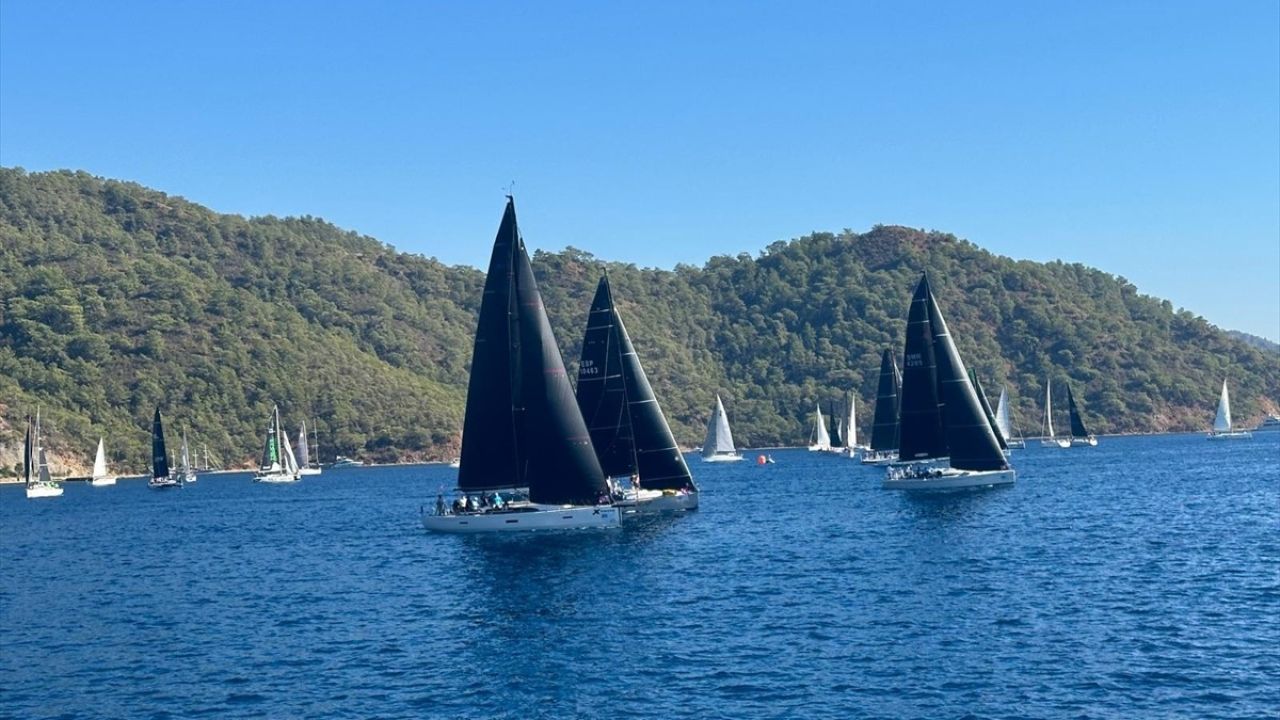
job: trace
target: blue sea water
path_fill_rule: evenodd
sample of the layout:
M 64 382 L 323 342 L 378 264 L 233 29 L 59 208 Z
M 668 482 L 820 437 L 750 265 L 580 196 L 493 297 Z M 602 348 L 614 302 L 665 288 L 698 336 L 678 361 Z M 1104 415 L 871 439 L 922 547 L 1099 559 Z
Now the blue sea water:
M 421 529 L 417 513 L 457 472 L 441 466 L 332 470 L 292 486 L 254 485 L 245 474 L 208 476 L 182 490 L 158 492 L 133 479 L 109 489 L 71 483 L 60 500 L 27 501 L 18 487 L 0 488 L 0 716 L 20 718 L 862 718 L 1000 718 L 1274 718 L 1280 702 L 1280 435 L 1219 444 L 1186 435 L 1104 438 L 1096 449 L 1016 451 L 1018 483 L 1008 488 L 923 498 L 880 489 L 880 471 L 844 459 L 798 451 L 773 451 L 777 465 L 691 465 L 702 490 L 702 509 L 687 516 L 639 521 L 621 530 L 478 537 L 431 535 Z

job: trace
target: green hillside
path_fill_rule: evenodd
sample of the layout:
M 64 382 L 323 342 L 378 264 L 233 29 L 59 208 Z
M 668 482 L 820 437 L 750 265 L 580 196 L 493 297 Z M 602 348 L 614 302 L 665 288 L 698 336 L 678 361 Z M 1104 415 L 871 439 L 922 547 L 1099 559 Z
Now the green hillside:
M 138 471 L 146 467 L 150 413 L 161 405 L 173 432 L 187 426 L 193 439 L 230 464 L 251 460 L 273 401 L 293 428 L 304 417 L 316 419 L 326 460 L 336 452 L 383 460 L 455 455 L 483 273 L 408 254 L 316 219 L 226 216 L 144 187 L 67 172 L 33 174 L 0 168 L 0 441 L 10 468 L 25 414 L 40 405 L 54 446 L 66 463 L 85 462 L 99 434 L 106 434 L 114 463 Z M 715 257 L 702 267 L 680 266 L 669 272 L 600 261 L 579 250 L 537 254 L 533 263 L 568 365 L 573 365 L 598 273 L 608 267 L 625 321 L 681 443 L 697 444 L 716 390 L 723 395 L 741 445 L 794 444 L 807 436 L 806 416 L 816 399 L 834 399 L 850 387 L 858 392 L 863 426 L 868 425 L 881 347 L 900 349 L 906 306 L 920 270 L 927 269 L 963 355 L 991 390 L 1007 383 L 1015 401 L 1015 421 L 1028 435 L 1037 432 L 1044 378 L 1072 382 L 1095 431 L 1202 430 L 1211 418 L 1221 378 L 1230 377 L 1235 416 L 1253 421 L 1280 396 L 1280 358 L 1138 291 L 1123 279 L 1075 264 L 1019 262 L 992 255 L 952 235 L 880 226 L 866 233 L 820 234 L 771 245 L 758 256 Z

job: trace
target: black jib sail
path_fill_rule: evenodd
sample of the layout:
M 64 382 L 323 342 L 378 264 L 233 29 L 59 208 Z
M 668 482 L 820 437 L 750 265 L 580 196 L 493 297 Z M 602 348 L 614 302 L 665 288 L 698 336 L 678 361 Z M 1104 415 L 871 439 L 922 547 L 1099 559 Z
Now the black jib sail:
M 901 385 L 901 378 L 890 350 L 885 349 L 882 354 L 880 374 L 870 446 L 872 450 L 884 451 L 897 449 L 899 429 L 899 393 Z
M 1068 403 L 1072 437 L 1088 437 L 1090 434 L 1084 424 L 1069 383 L 1067 389 Z
M 994 429 L 984 413 L 932 293 L 925 274 L 921 281 L 928 308 L 929 324 L 932 328 L 937 362 L 938 387 L 944 407 L 944 421 L 951 468 L 978 471 L 1003 470 L 1009 467 L 995 435 Z
M 1002 450 L 1008 450 L 1007 441 L 1000 430 L 994 413 L 985 394 L 984 390 L 974 371 L 969 368 L 968 375 L 976 393 L 982 409 Z

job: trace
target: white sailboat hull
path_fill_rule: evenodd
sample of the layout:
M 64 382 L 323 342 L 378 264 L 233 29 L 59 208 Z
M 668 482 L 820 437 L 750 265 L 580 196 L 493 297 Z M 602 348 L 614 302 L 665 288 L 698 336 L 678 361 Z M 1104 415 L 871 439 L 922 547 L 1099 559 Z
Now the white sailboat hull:
M 1024 440 L 1020 439 L 1006 439 L 1006 443 L 1009 449 L 1025 449 L 1026 445 Z
M 153 478 L 148 483 L 148 487 L 156 489 L 181 488 L 183 484 L 178 480 L 172 477 L 166 478 Z
M 621 511 L 612 505 L 588 506 L 552 506 L 530 504 L 510 507 L 510 509 L 441 515 L 424 512 L 422 518 L 424 528 L 430 531 L 462 534 L 496 532 L 516 532 L 541 530 L 604 529 L 621 527 Z
M 1248 431 L 1229 431 L 1225 432 L 1209 432 L 1205 438 L 1212 441 L 1238 439 L 1247 439 L 1252 437 L 1252 433 Z
M 717 454 L 709 456 L 702 456 L 702 462 L 735 462 L 743 460 L 743 456 L 739 454 Z
M 116 484 L 117 478 L 114 476 L 104 476 L 102 477 L 95 477 L 90 480 L 90 485 L 96 487 L 112 486 Z
M 1090 446 L 1089 447 L 1097 446 L 1098 443 L 1097 438 L 1091 435 L 1086 437 L 1072 437 L 1069 443 L 1069 446 L 1078 447 Z
M 1050 447 L 1069 448 L 1071 445 L 1071 440 L 1064 438 L 1043 438 L 1041 441 L 1041 447 Z
M 322 468 L 310 467 L 300 468 L 299 473 L 300 476 L 316 475 L 320 475 L 322 472 Z
M 979 471 L 959 470 L 951 468 L 934 468 L 918 473 L 889 473 L 881 486 L 886 489 L 893 489 L 917 491 L 950 490 L 1014 484 L 1017 473 L 1012 469 L 989 471 Z
M 277 484 L 291 483 L 298 482 L 300 478 L 298 475 L 286 473 L 266 473 L 253 476 L 253 482 Z
M 26 487 L 26 497 L 30 499 L 56 497 L 63 495 L 64 490 L 61 486 L 51 482 L 34 482 Z
M 641 489 L 638 493 L 630 490 L 625 491 L 623 499 L 615 503 L 625 514 L 646 513 L 679 512 L 697 509 L 699 502 L 698 492 L 677 492 Z

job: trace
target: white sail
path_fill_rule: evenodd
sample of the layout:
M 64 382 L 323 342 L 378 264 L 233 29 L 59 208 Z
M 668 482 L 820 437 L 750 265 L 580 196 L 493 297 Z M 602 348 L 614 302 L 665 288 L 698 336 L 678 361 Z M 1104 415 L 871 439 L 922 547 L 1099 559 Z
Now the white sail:
M 297 459 L 300 466 L 305 467 L 310 467 L 310 454 L 305 419 L 301 425 L 298 436 L 298 442 Z
M 735 454 L 735 448 L 726 413 L 718 393 L 716 399 L 716 406 L 707 428 L 707 433 L 702 452 L 703 458 L 719 454 Z
M 1051 381 L 1047 380 L 1046 385 L 1045 416 L 1045 436 L 1050 439 L 1053 439 L 1055 435 L 1052 421 L 1051 398 Z
M 101 478 L 107 476 L 107 472 L 105 454 L 104 439 L 100 438 L 96 453 L 92 474 L 94 479 Z
M 1224 378 L 1219 402 L 1213 428 L 1214 432 L 1220 433 L 1231 432 L 1232 422 L 1231 417 L 1229 395 L 1226 381 Z
M 849 411 L 845 436 L 847 448 L 853 450 L 857 445 L 856 416 L 855 409 L 855 401 L 854 396 L 850 393 L 849 400 Z
M 280 434 L 282 453 L 282 458 L 283 470 L 285 474 L 293 476 L 298 476 L 298 464 L 287 435 L 283 430 Z
M 996 421 L 997 427 L 1001 434 L 1006 440 L 1013 438 L 1010 419 L 1010 413 L 1008 403 L 1007 390 L 1002 388 L 998 403 L 996 414 Z
M 829 434 L 826 428 L 820 405 L 817 405 L 815 413 L 814 442 L 809 449 L 818 449 L 822 450 L 829 449 L 831 444 Z

